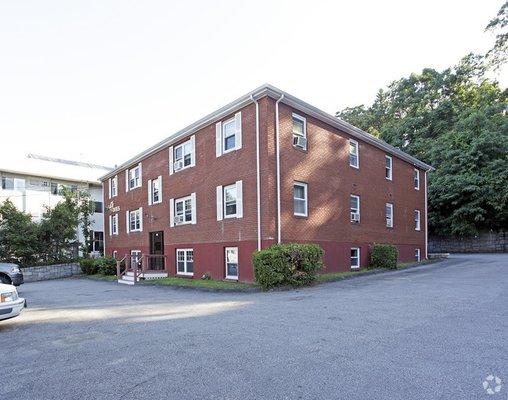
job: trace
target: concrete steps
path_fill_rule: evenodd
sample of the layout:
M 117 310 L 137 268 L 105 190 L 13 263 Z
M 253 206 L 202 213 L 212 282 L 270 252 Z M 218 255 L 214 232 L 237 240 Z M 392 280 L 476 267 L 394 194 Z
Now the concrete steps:
M 166 272 L 150 271 L 148 272 L 144 272 L 139 275 L 139 279 L 149 280 L 154 279 L 158 279 L 168 277 L 168 273 Z M 121 279 L 118 279 L 118 283 L 120 283 L 130 285 L 134 285 L 134 274 L 132 271 L 128 271 L 125 275 L 123 275 Z

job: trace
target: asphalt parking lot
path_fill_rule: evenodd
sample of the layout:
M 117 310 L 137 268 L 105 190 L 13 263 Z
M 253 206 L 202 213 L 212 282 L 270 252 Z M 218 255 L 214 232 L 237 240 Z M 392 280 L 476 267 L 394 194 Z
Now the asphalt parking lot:
M 38 399 L 405 399 L 507 399 L 508 394 L 508 259 L 506 255 L 457 255 L 441 263 L 381 275 L 367 276 L 296 291 L 268 293 L 213 293 L 164 287 L 140 286 L 133 287 L 84 279 L 66 279 L 27 284 L 20 287 L 20 295 L 27 298 L 29 306 L 20 317 L 0 323 L 0 399 L 19 400 Z M 481 384 L 490 373 L 502 379 L 502 387 L 498 394 L 488 395 Z

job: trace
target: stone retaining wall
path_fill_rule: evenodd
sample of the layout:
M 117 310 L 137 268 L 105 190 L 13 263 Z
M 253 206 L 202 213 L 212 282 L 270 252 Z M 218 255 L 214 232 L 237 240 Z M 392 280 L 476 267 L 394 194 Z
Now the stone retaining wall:
M 78 263 L 68 263 L 64 264 L 58 264 L 46 266 L 42 266 L 23 268 L 22 270 L 24 277 L 24 282 L 30 282 L 54 279 L 68 277 L 82 273 L 80 267 Z
M 485 233 L 472 237 L 459 238 L 455 237 L 429 237 L 428 251 L 431 253 L 440 253 L 444 252 L 451 253 L 502 253 L 508 251 L 508 232 L 501 232 L 497 233 L 493 232 L 491 233 Z

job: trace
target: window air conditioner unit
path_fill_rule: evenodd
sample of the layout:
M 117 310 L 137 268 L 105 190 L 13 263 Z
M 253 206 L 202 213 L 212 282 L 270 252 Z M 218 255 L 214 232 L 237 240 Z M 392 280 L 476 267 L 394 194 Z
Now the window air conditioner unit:
M 300 148 L 305 149 L 307 148 L 307 140 L 305 137 L 297 135 L 294 135 L 293 138 L 293 145 Z
M 360 221 L 360 214 L 358 213 L 353 213 L 352 211 L 351 216 L 351 222 L 359 223 Z
M 179 160 L 181 161 L 178 161 L 174 162 L 174 170 L 177 171 L 182 169 L 183 167 L 183 161 Z
M 184 216 L 182 215 L 178 215 L 174 217 L 174 221 L 175 225 L 183 224 L 184 222 Z

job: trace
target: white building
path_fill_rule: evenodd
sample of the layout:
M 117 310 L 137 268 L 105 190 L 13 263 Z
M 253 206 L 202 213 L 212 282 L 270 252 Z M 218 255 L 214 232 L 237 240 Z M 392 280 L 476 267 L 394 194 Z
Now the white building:
M 35 222 L 41 219 L 46 206 L 53 207 L 63 198 L 59 194 L 61 187 L 67 187 L 73 190 L 84 190 L 89 192 L 95 204 L 95 212 L 92 218 L 93 241 L 92 252 L 103 253 L 104 229 L 103 213 L 104 209 L 102 191 L 102 185 L 98 179 L 112 168 L 82 162 L 65 160 L 32 154 L 20 157 L 0 158 L 0 175 L 1 179 L 0 196 L 0 203 L 9 198 L 18 209 L 30 214 Z M 78 227 L 78 240 L 83 243 L 83 235 Z

